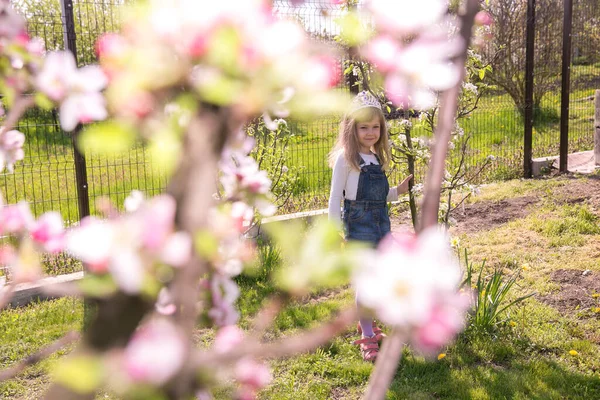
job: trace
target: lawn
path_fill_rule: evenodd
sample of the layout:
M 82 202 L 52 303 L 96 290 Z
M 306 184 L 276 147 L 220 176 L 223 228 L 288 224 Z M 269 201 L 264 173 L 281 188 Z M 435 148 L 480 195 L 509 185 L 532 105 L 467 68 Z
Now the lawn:
M 452 236 L 460 240 L 460 248 L 468 250 L 470 260 L 478 267 L 485 259 L 486 275 L 496 269 L 507 273 L 519 272 L 521 276 L 509 294 L 510 299 L 531 292 L 537 294 L 503 314 L 502 322 L 490 331 L 480 331 L 472 325 L 451 345 L 441 351 L 446 357 L 429 361 L 407 348 L 387 395 L 387 399 L 600 399 L 600 311 L 596 294 L 600 292 L 600 268 L 597 261 L 600 245 L 600 177 L 567 177 L 535 180 L 513 180 L 485 185 L 480 193 L 455 214 L 456 224 L 450 228 Z M 275 381 L 259 395 L 261 399 L 359 399 L 365 388 L 373 366 L 361 360 L 358 350 L 350 342 L 358 337 L 353 328 L 315 351 L 288 359 L 271 361 Z M 60 299 L 0 313 L 0 367 L 6 367 L 69 330 L 81 327 L 82 303 L 71 299 Z M 266 337 L 281 337 L 328 320 L 339 309 L 353 303 L 353 294 L 347 284 L 331 291 L 315 293 L 310 297 L 291 304 L 278 317 Z M 238 304 L 242 316 L 241 325 L 246 328 L 264 299 L 275 291 L 266 277 L 282 263 L 276 250 L 266 246 L 261 248 L 262 263 L 258 275 L 238 277 L 242 294 Z M 4 399 L 36 399 L 48 383 L 48 370 L 57 356 L 25 371 L 16 379 L 0 384 L 0 397 Z M 214 333 L 201 329 L 198 333 L 199 346 L 211 342 Z M 396 227 L 409 220 L 405 210 L 393 219 Z M 218 399 L 229 398 L 231 391 L 225 387 L 216 394 Z M 98 399 L 117 399 L 108 393 L 103 393 Z
M 58 209 L 67 221 L 78 221 L 78 207 L 71 137 L 58 130 L 51 112 L 30 111 L 19 127 L 27 136 L 25 160 L 17 165 L 15 174 L 0 174 L 0 185 L 8 203 L 25 199 L 31 202 L 33 210 L 37 215 L 52 209 Z M 466 133 L 472 134 L 466 161 L 471 168 L 480 164 L 491 154 L 497 159 L 478 178 L 479 183 L 516 178 L 522 176 L 523 150 L 523 121 L 509 96 L 500 92 L 494 92 L 483 96 L 472 116 L 460 122 Z M 281 209 L 281 213 L 293 212 L 326 207 L 331 175 L 331 171 L 327 164 L 327 154 L 331 149 L 338 131 L 338 118 L 324 118 L 309 122 L 290 122 L 291 139 L 285 165 L 298 171 L 299 181 L 289 202 Z M 94 213 L 96 198 L 107 195 L 118 206 L 132 189 L 140 189 L 152 195 L 165 189 L 167 177 L 152 170 L 150 157 L 139 145 L 128 153 L 107 157 L 88 155 L 87 170 L 89 185 L 90 207 Z M 572 79 L 569 121 L 569 148 L 571 152 L 593 149 L 593 131 L 595 78 L 600 72 L 600 65 L 572 66 Z M 533 136 L 533 157 L 558 155 L 560 131 L 560 86 L 557 82 L 556 89 L 545 96 L 535 118 Z M 396 181 L 406 174 L 404 165 L 395 167 L 391 180 Z M 417 128 L 412 132 L 414 137 L 430 135 L 422 128 Z M 423 181 L 425 168 L 421 166 L 416 177 L 417 181 Z M 455 164 L 460 155 L 454 150 L 449 159 Z

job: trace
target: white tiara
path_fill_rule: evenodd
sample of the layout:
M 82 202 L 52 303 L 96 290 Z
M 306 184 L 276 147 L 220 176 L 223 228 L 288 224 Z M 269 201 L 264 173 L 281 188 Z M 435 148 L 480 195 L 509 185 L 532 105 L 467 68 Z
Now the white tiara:
M 360 109 L 371 107 L 378 108 L 376 109 L 382 110 L 381 104 L 377 98 L 372 94 L 368 91 L 362 91 L 358 93 L 352 101 L 350 107 L 349 114 L 353 113 Z

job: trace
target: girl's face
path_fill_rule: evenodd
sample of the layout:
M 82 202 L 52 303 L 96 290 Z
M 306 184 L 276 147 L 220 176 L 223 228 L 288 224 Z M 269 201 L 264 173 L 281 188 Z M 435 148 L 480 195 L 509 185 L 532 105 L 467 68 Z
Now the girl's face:
M 376 144 L 380 138 L 381 130 L 380 120 L 378 116 L 374 116 L 370 121 L 364 122 L 357 122 L 356 125 L 358 140 L 360 148 L 359 151 L 362 153 L 369 153 L 372 146 Z

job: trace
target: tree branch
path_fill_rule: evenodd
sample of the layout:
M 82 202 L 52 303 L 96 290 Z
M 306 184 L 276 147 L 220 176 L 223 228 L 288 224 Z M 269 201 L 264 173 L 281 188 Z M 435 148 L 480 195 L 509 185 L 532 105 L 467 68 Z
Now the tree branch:
M 333 337 L 340 334 L 351 324 L 356 320 L 357 316 L 356 306 L 352 306 L 341 311 L 333 321 L 307 331 L 303 333 L 265 344 L 253 340 L 241 344 L 231 351 L 226 353 L 220 353 L 214 350 L 209 352 L 199 353 L 194 356 L 193 361 L 194 366 L 199 368 L 204 367 L 208 367 L 213 368 L 218 365 L 224 365 L 229 364 L 238 360 L 245 356 L 265 358 L 281 358 L 305 352 L 313 349 L 326 343 Z
M 4 120 L 0 126 L 0 136 L 1 136 L 8 131 L 14 128 L 17 123 L 26 110 L 33 106 L 36 102 L 32 96 L 26 96 L 20 95 L 15 101 L 13 105 L 8 112 L 7 116 Z
M 467 0 L 465 11 L 461 18 L 461 26 L 460 35 L 464 41 L 465 48 L 457 59 L 456 64 L 460 71 L 460 78 L 455 86 L 443 93 L 441 104 L 438 129 L 436 129 L 436 142 L 433 149 L 430 167 L 427 175 L 426 188 L 423 203 L 422 216 L 419 222 L 419 232 L 437 224 L 437 220 L 441 190 L 441 185 L 444 174 L 444 165 L 458 104 L 458 97 L 464 77 L 464 67 L 467 56 L 467 50 L 470 43 L 474 18 L 479 8 L 479 0 Z M 384 399 L 389 385 L 392 380 L 401 356 L 403 335 L 396 327 L 384 345 L 376 361 L 375 370 L 371 376 L 365 398 L 367 400 L 377 400 Z

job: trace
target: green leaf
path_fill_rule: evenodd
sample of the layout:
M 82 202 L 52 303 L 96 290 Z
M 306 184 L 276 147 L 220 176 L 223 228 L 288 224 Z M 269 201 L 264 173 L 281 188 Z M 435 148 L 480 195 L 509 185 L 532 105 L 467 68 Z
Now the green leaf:
M 479 72 L 479 77 L 482 81 L 484 79 L 485 75 L 485 69 L 480 69 Z
M 77 393 L 82 394 L 92 393 L 102 382 L 104 375 L 103 366 L 99 358 L 85 355 L 80 355 L 73 357 L 67 358 L 57 365 L 54 371 L 54 380 Z
M 100 275 L 86 274 L 82 280 L 78 282 L 79 289 L 86 295 L 90 296 L 94 298 L 99 298 L 106 297 L 113 294 L 117 291 L 117 286 L 113 280 L 110 275 Z
M 199 255 L 209 259 L 216 255 L 219 246 L 219 242 L 215 236 L 215 235 L 208 231 L 199 231 L 195 236 L 194 240 L 195 248 Z
M 48 111 L 51 110 L 54 106 L 54 104 L 47 96 L 40 92 L 36 92 L 35 95 L 35 103 L 41 108 Z
M 360 18 L 356 12 L 350 12 L 334 21 L 341 27 L 341 36 L 345 43 L 351 46 L 356 46 L 362 44 L 370 37 L 370 33 L 362 23 Z
M 83 152 L 91 152 L 104 155 L 125 152 L 132 148 L 136 139 L 136 131 L 131 127 L 125 124 L 113 121 L 108 121 L 92 125 L 83 130 L 79 137 L 78 142 L 79 149 Z
M 167 176 L 171 174 L 176 166 L 181 154 L 181 140 L 176 132 L 166 128 L 155 133 L 150 140 L 148 148 L 151 156 L 153 171 L 167 175 Z

